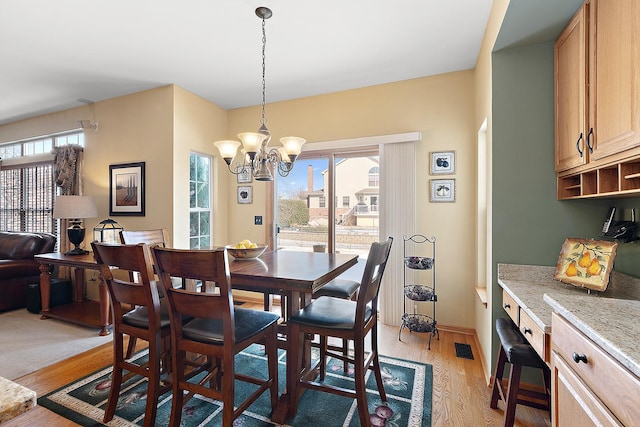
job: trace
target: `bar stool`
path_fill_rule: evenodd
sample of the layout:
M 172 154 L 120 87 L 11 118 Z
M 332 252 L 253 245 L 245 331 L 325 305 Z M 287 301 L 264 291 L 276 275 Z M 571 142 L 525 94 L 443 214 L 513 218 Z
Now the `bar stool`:
M 534 349 L 525 339 L 510 320 L 503 318 L 496 318 L 496 330 L 501 342 L 494 378 L 490 407 L 496 409 L 499 398 L 505 402 L 504 420 L 503 426 L 510 427 L 514 424 L 516 405 L 519 404 L 549 411 L 551 406 L 550 395 L 550 369 L 541 359 Z M 542 369 L 545 393 L 520 388 L 521 371 L 523 366 Z M 511 364 L 508 386 L 505 391 L 503 381 L 504 367 L 507 362 Z M 521 399 L 520 396 L 525 396 L 539 401 Z M 542 400 L 546 403 L 538 403 Z

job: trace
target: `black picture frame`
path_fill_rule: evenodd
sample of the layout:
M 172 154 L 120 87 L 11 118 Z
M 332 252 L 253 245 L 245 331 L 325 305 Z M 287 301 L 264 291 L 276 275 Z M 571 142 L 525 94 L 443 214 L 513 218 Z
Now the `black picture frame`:
M 145 216 L 145 162 L 114 164 L 109 166 L 109 216 Z

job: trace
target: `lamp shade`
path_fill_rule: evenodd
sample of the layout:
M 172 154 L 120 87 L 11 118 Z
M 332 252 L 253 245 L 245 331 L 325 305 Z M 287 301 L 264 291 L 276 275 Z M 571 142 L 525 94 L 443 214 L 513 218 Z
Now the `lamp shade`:
M 114 244 L 118 244 L 120 241 L 119 237 L 123 227 L 114 220 L 109 218 L 102 221 L 97 225 L 93 229 L 94 236 L 94 240 L 105 243 Z
M 231 160 L 236 156 L 237 149 L 240 144 L 238 141 L 228 140 L 223 140 L 213 143 L 219 150 L 220 154 L 227 164 L 230 164 Z
M 291 160 L 294 161 L 301 152 L 302 150 L 302 146 L 306 143 L 306 139 L 298 137 L 292 136 L 282 137 L 280 140 L 286 152 Z
M 252 157 L 252 155 L 259 151 L 262 142 L 266 139 L 267 135 L 261 133 L 253 132 L 244 132 L 237 135 L 241 141 L 243 146 L 247 153 Z
M 60 196 L 57 196 L 54 203 L 53 218 L 70 219 L 94 218 L 97 217 L 97 208 L 94 199 L 90 196 L 68 195 L 64 195 Z

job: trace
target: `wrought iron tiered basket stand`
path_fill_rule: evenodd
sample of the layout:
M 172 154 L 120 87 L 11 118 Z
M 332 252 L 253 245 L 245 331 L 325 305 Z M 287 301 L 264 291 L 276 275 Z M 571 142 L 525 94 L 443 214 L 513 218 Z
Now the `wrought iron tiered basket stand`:
M 437 296 L 436 291 L 435 257 L 436 247 L 436 237 L 429 237 L 419 234 L 415 234 L 411 236 L 403 236 L 403 247 L 404 267 L 403 271 L 405 300 L 401 326 L 399 332 L 399 341 L 404 327 L 411 332 L 429 333 L 428 347 L 429 351 L 432 338 L 436 337 L 439 341 L 439 333 L 437 328 L 436 311 Z M 423 303 L 431 303 L 431 315 L 418 313 L 418 307 Z

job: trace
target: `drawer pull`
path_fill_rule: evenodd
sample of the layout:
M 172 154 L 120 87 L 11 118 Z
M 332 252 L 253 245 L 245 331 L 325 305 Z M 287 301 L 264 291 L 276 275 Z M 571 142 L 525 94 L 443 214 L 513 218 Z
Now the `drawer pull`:
M 506 309 L 510 309 L 511 308 L 510 304 L 506 303 L 505 302 L 503 306 L 505 310 Z
M 526 327 L 522 329 L 524 334 L 528 334 L 532 335 L 532 330 L 530 328 Z
M 586 364 L 588 363 L 588 359 L 586 355 L 585 354 L 579 355 L 578 353 L 574 352 L 572 357 L 575 363 L 579 363 L 582 362 Z

